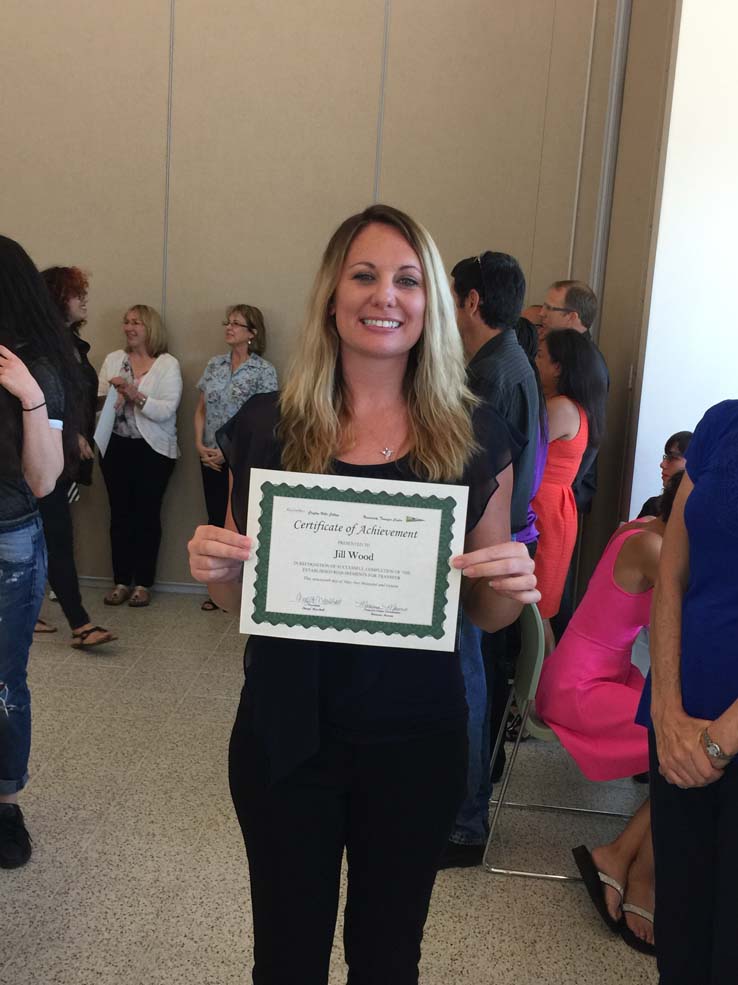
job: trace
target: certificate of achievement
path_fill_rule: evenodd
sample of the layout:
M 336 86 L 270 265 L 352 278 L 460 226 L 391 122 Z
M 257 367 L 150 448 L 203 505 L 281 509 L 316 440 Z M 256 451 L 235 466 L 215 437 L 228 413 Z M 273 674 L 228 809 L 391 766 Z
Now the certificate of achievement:
M 452 557 L 463 552 L 468 489 L 460 486 L 252 469 L 246 534 L 253 539 L 251 556 L 244 566 L 240 630 L 245 633 L 301 639 L 450 651 L 454 649 L 461 573 L 449 565 Z

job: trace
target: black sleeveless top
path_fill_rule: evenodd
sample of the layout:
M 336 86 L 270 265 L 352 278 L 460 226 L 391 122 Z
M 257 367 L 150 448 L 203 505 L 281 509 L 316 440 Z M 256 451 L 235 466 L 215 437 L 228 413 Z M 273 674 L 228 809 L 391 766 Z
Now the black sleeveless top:
M 282 778 L 319 749 L 321 735 L 357 743 L 406 739 L 464 727 L 466 716 L 464 684 L 457 653 L 298 640 L 252 635 L 248 641 L 244 660 L 246 676 L 236 728 L 248 727 L 264 742 L 273 782 Z M 251 467 L 281 469 L 281 449 L 275 432 L 279 419 L 278 392 L 253 396 L 216 436 L 233 476 L 232 510 L 237 529 L 245 531 Z M 470 460 L 461 483 L 469 487 L 466 533 L 476 526 L 498 485 L 496 476 L 521 454 L 522 445 L 492 407 L 480 406 L 474 413 L 474 433 L 481 450 Z M 355 465 L 335 460 L 333 470 L 337 475 L 422 482 L 405 459 L 372 465 Z

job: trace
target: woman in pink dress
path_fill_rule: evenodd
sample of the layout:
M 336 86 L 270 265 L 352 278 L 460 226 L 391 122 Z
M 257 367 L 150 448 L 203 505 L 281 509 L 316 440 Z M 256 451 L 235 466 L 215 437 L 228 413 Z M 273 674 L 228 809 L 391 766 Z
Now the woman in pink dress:
M 664 529 L 683 473 L 679 473 L 670 480 L 663 494 L 661 515 L 653 520 L 623 525 L 611 538 L 591 578 L 587 591 L 554 652 L 545 659 L 536 700 L 537 713 L 553 730 L 586 777 L 596 781 L 618 779 L 646 771 L 648 764 L 648 733 L 635 719 L 644 684 L 644 676 L 631 662 L 631 650 L 639 631 L 650 623 L 650 609 Z M 574 850 L 574 856 L 594 904 L 607 924 L 621 933 L 629 945 L 653 953 L 653 859 L 650 825 L 650 807 L 647 799 L 615 842 L 588 851 L 583 845 Z

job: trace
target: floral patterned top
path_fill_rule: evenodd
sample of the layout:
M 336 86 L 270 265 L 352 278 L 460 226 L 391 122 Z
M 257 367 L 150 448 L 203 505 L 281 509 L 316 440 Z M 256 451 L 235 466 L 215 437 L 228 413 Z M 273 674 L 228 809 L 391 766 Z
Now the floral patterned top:
M 227 353 L 210 359 L 197 385 L 198 389 L 203 392 L 205 401 L 205 422 L 203 442 L 206 447 L 216 447 L 215 432 L 237 413 L 246 401 L 256 394 L 272 392 L 278 390 L 278 381 L 276 371 L 272 364 L 258 355 L 253 354 L 232 373 L 231 366 L 231 354 Z

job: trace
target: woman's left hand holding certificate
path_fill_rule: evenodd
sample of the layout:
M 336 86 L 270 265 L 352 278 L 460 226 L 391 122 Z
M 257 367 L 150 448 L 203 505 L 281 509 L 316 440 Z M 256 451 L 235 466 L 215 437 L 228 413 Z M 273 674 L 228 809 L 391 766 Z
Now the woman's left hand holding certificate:
M 228 529 L 210 525 L 197 526 L 193 537 L 188 544 L 191 573 L 196 580 L 210 584 L 233 582 L 239 581 L 242 574 L 243 562 L 249 559 L 252 543 L 251 538 Z

